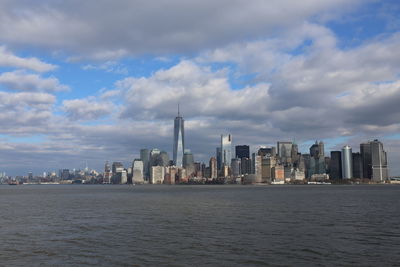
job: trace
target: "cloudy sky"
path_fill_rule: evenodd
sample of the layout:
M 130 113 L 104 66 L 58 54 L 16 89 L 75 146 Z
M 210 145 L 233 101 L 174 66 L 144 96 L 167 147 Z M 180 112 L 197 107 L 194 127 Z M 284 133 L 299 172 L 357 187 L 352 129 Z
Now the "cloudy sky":
M 188 1 L 184 0 L 132 1 L 125 0 L 49 1 L 0 0 L 0 170 L 12 175 L 26 175 L 29 170 L 36 174 L 62 168 L 83 168 L 87 162 L 90 168 L 102 170 L 105 161 L 121 161 L 126 165 L 138 156 L 140 148 L 158 148 L 172 153 L 173 122 L 179 101 L 185 121 L 186 146 L 193 151 L 196 160 L 206 161 L 213 156 L 221 133 L 232 133 L 234 145 L 249 144 L 254 151 L 258 146 L 273 145 L 278 141 L 295 140 L 304 153 L 316 139 L 325 141 L 327 150 L 335 150 L 348 143 L 357 152 L 361 142 L 377 138 L 382 140 L 389 156 L 391 175 L 400 175 L 400 1 L 358 0 L 251 0 Z

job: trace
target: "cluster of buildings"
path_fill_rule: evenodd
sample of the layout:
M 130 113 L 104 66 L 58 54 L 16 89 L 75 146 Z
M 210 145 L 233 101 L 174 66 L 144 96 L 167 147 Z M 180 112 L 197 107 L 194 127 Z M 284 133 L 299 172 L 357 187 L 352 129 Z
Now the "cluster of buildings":
M 299 152 L 298 146 L 295 142 L 287 141 L 279 141 L 276 146 L 262 147 L 255 152 L 250 154 L 250 147 L 246 145 L 238 145 L 233 148 L 231 134 L 221 135 L 220 144 L 216 149 L 216 153 L 207 164 L 194 161 L 194 157 L 190 150 L 185 147 L 184 120 L 178 111 L 178 115 L 174 121 L 173 148 L 173 156 L 170 160 L 168 153 L 157 149 L 141 149 L 139 158 L 135 159 L 130 167 L 126 168 L 119 162 L 115 162 L 110 165 L 106 162 L 103 178 L 103 183 L 139 183 L 162 184 L 193 183 L 242 183 L 246 184 L 259 183 L 281 184 L 286 183 L 301 183 L 306 181 L 319 182 L 336 180 L 363 179 L 373 182 L 385 182 L 388 178 L 388 172 L 387 155 L 383 148 L 381 141 L 375 140 L 360 144 L 360 152 L 353 153 L 351 146 L 344 146 L 341 151 L 332 151 L 326 156 L 323 141 L 317 142 L 309 148 L 309 153 L 303 154 Z
M 178 114 L 174 121 L 173 146 L 172 160 L 166 151 L 162 151 L 156 148 L 140 150 L 140 158 L 134 159 L 131 166 L 126 167 L 120 162 L 106 163 L 103 174 L 88 170 L 87 166 L 84 170 L 73 170 L 63 169 L 59 171 L 58 176 L 55 172 L 45 173 L 41 176 L 33 176 L 31 172 L 26 176 L 11 178 L 0 172 L 0 183 L 17 181 L 21 183 L 94 183 L 117 184 L 138 184 L 142 183 L 159 184 L 204 183 L 236 183 L 251 184 L 263 183 L 268 184 L 330 182 L 344 182 L 358 179 L 364 182 L 372 182 L 381 183 L 389 180 L 387 155 L 381 142 L 377 140 L 370 141 L 360 144 L 360 152 L 353 152 L 351 147 L 346 145 L 339 151 L 332 151 L 327 155 L 322 141 L 316 141 L 309 149 L 309 153 L 301 154 L 296 142 L 286 141 L 278 141 L 276 146 L 262 147 L 250 154 L 250 145 L 239 145 L 233 146 L 231 134 L 223 134 L 220 138 L 220 143 L 213 156 L 209 159 L 208 164 L 195 162 L 193 154 L 185 145 L 184 118 L 180 115 L 178 106 Z

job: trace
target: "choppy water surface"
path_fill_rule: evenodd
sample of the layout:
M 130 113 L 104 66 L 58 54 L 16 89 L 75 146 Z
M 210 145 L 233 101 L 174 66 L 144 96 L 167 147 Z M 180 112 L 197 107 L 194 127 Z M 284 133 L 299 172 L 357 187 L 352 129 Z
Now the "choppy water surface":
M 232 266 L 239 265 L 277 265 L 281 266 L 314 265 L 332 265 L 387 266 L 400 264 L 400 186 L 369 186 L 365 185 L 353 186 L 171 186 L 53 185 L 33 185 L 11 186 L 0 186 L 0 265 L 8 266 L 63 265 L 100 265 L 104 266 L 135 265 L 201 266 L 206 265 Z

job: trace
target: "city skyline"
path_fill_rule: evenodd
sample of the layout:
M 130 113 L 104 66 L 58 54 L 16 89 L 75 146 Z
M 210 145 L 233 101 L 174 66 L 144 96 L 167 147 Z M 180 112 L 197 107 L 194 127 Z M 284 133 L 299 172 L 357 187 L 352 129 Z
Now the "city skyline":
M 276 145 L 277 141 L 296 141 L 299 152 L 306 152 L 316 140 L 323 140 L 327 151 L 341 151 L 346 144 L 359 153 L 359 143 L 377 139 L 383 142 L 389 159 L 390 175 L 400 175 L 400 109 L 397 104 L 400 97 L 400 17 L 400 4 L 396 1 L 323 1 L 311 0 L 306 2 L 284 1 L 269 3 L 262 1 L 225 1 L 184 4 L 177 0 L 171 0 L 167 6 L 156 8 L 157 2 L 151 4 L 120 1 L 70 1 L 66 2 L 44 1 L 37 3 L 6 1 L 0 3 L 0 117 L 0 171 L 12 175 L 40 174 L 44 171 L 90 167 L 102 171 L 106 160 L 131 164 L 143 148 L 157 148 L 173 157 L 173 120 L 177 112 L 177 102 L 184 119 L 184 148 L 190 148 L 196 161 L 209 162 L 221 140 L 221 134 L 232 134 L 233 145 L 249 145 L 252 152 L 261 146 Z

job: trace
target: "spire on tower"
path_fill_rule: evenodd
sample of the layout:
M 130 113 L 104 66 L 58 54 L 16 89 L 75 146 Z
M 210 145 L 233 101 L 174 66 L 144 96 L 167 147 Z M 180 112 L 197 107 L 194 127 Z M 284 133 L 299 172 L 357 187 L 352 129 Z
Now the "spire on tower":
M 178 101 L 178 117 L 180 117 L 180 103 Z

